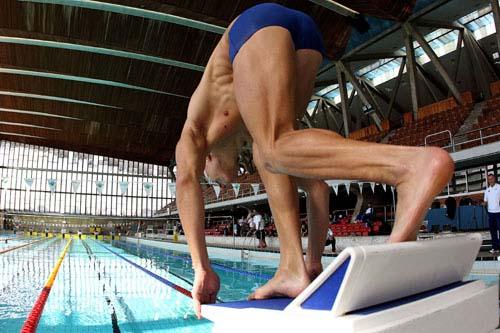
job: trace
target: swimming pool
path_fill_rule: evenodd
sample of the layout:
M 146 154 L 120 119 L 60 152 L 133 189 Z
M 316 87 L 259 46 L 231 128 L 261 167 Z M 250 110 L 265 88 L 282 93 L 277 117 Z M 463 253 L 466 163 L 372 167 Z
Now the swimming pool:
M 131 242 L 117 241 L 110 243 L 88 239 L 84 240 L 74 239 L 71 244 L 58 273 L 41 317 L 37 332 L 210 332 L 213 324 L 207 320 L 196 320 L 191 305 L 191 299 L 168 284 L 190 290 L 193 277 L 189 255 L 181 246 L 171 244 L 169 250 Z M 0 332 L 19 332 L 32 308 L 57 260 L 68 240 L 52 238 L 39 240 L 35 243 L 0 255 Z M 269 279 L 274 273 L 278 263 L 276 254 L 269 254 L 267 258 L 249 258 L 239 257 L 226 250 L 219 250 L 216 255 L 211 254 L 213 267 L 221 279 L 220 301 L 245 300 L 249 293 Z M 492 281 L 493 274 L 481 266 L 476 270 Z M 35 240 L 19 238 L 17 245 L 27 244 Z M 499 264 L 489 264 L 491 269 Z M 326 264 L 332 258 L 326 258 Z
M 212 325 L 209 321 L 196 319 L 191 306 L 191 299 L 162 282 L 162 278 L 190 291 L 193 278 L 190 259 L 187 253 L 132 244 L 120 241 L 111 244 L 88 239 L 84 240 L 73 240 L 59 271 L 39 322 L 38 332 L 182 332 L 210 332 Z M 3 254 L 0 258 L 0 332 L 19 332 L 67 240 L 51 238 L 43 240 L 38 243 Z M 218 298 L 222 301 L 245 299 L 249 293 L 272 276 L 276 267 L 274 261 L 265 261 L 269 264 L 257 264 L 247 260 L 230 260 L 214 259 L 214 268 L 221 277 L 221 291 Z

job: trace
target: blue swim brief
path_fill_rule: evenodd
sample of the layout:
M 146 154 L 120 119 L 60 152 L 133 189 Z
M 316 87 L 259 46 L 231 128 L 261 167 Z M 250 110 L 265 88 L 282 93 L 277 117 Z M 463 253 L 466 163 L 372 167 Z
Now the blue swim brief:
M 270 26 L 279 26 L 287 29 L 290 33 L 296 50 L 303 49 L 312 49 L 320 52 L 324 57 L 326 53 L 321 33 L 312 18 L 306 14 L 297 10 L 293 10 L 275 3 L 264 3 L 252 7 L 246 10 L 236 19 L 229 32 L 229 50 L 231 63 L 233 63 L 234 59 L 241 48 L 252 35 L 261 29 Z

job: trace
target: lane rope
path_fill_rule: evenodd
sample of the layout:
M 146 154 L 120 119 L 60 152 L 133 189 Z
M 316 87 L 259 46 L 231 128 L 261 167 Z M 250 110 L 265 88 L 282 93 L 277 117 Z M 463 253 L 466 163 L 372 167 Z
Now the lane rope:
M 25 247 L 32 245 L 36 243 L 38 243 L 47 239 L 41 239 L 36 241 L 24 244 L 10 248 L 9 248 L 5 250 L 0 251 L 0 255 L 5 253 L 19 249 Z
M 32 333 L 36 332 L 43 310 L 60 267 L 67 252 L 71 243 L 72 239 L 69 240 L 60 255 L 52 271 L 47 280 L 45 285 L 40 294 L 34 305 L 23 326 L 20 332 L 23 333 Z
M 150 276 L 166 285 L 181 293 L 190 298 L 192 298 L 192 295 L 190 291 L 154 273 L 123 256 L 104 245 L 99 242 L 96 242 L 98 245 L 104 248 L 118 257 L 122 259 Z
M 263 273 L 251 272 L 246 271 L 236 268 L 231 267 L 215 262 L 211 262 L 211 266 L 215 269 L 232 273 L 235 273 L 252 277 L 261 278 L 259 279 L 268 280 L 274 276 L 267 274 Z M 159 254 L 166 257 L 180 260 L 191 263 L 191 258 L 184 256 L 169 254 L 146 245 L 138 244 L 138 247 L 142 249 L 143 248 L 150 252 Z M 122 241 L 119 241 L 119 247 L 123 246 L 124 247 L 130 250 L 133 250 L 134 246 L 126 244 Z

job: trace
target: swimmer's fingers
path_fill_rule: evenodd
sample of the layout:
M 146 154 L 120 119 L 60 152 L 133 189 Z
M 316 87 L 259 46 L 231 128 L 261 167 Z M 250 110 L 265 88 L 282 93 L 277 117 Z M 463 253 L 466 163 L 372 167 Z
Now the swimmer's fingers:
M 198 299 L 194 298 L 193 299 L 193 308 L 198 319 L 201 319 L 201 303 Z

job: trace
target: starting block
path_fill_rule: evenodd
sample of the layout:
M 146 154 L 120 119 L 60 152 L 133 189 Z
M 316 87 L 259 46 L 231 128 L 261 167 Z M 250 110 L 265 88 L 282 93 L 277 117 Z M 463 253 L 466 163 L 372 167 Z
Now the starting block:
M 237 329 L 238 333 L 259 331 L 272 332 L 303 330 L 313 332 L 328 332 L 393 333 L 399 332 L 485 333 L 493 332 L 499 323 L 498 285 L 486 287 L 483 281 L 463 281 L 470 271 L 482 242 L 480 234 L 415 242 L 351 247 L 346 249 L 300 294 L 295 299 L 287 298 L 221 303 L 202 306 L 202 316 L 214 322 L 213 332 L 231 332 Z M 250 322 L 256 325 L 241 324 Z

